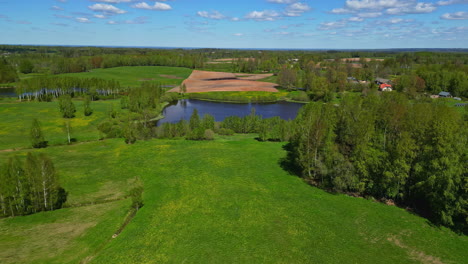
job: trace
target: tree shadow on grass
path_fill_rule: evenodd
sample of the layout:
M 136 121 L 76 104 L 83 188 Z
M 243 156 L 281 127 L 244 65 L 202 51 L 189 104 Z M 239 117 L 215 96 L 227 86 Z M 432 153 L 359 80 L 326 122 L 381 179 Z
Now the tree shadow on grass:
M 283 149 L 287 151 L 287 155 L 279 160 L 278 163 L 281 167 L 281 168 L 287 172 L 291 175 L 294 175 L 298 177 L 301 177 L 301 171 L 300 167 L 295 164 L 296 156 L 296 155 L 293 150 L 293 147 L 291 143 L 288 143 L 283 146 Z

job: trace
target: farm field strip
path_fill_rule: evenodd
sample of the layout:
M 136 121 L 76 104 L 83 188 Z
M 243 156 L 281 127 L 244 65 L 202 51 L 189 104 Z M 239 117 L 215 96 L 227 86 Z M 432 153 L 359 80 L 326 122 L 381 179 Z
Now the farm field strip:
M 263 79 L 271 76 L 271 74 L 238 74 L 222 72 L 215 72 L 194 70 L 188 79 L 184 80 L 183 83 L 186 87 L 186 93 L 209 92 L 234 91 L 254 91 L 277 92 L 279 91 L 275 88 L 277 85 L 273 83 L 256 81 L 255 80 Z M 177 87 L 170 90 L 170 92 L 179 92 L 181 87 Z

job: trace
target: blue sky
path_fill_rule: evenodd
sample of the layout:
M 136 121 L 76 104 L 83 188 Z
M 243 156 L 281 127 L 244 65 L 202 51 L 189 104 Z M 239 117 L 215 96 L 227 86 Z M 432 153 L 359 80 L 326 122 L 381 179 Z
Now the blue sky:
M 468 48 L 468 0 L 304 0 L 300 1 L 292 0 L 165 0 L 0 0 L 0 44 L 85 45 L 112 46 L 200 47 L 229 48 L 357 49 L 369 48 Z

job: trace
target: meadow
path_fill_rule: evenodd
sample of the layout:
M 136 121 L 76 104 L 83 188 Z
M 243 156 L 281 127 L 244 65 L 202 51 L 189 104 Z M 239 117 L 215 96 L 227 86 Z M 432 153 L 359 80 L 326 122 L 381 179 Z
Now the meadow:
M 174 86 L 180 85 L 184 79 L 188 78 L 192 71 L 192 69 L 180 67 L 152 66 L 124 66 L 126 67 L 104 68 L 94 69 L 87 72 L 75 73 L 69 73 L 53 75 L 30 73 L 32 74 L 21 74 L 19 79 L 26 79 L 38 77 L 49 76 L 63 77 L 65 76 L 81 78 L 98 78 L 108 80 L 118 80 L 123 88 L 132 87 L 139 87 L 143 81 L 152 81 L 160 83 L 163 85 Z M 7 85 L 10 86 L 14 86 L 14 83 Z
M 56 76 L 66 76 L 88 78 L 99 78 L 107 80 L 115 80 L 120 82 L 121 87 L 139 87 L 143 81 L 152 81 L 160 83 L 162 85 L 167 85 L 176 86 L 181 84 L 184 79 L 188 78 L 192 71 L 191 69 L 179 67 L 151 66 L 129 66 L 125 67 L 121 67 L 102 69 L 95 69 L 89 72 L 62 74 Z
M 119 100 L 103 100 L 91 102 L 91 107 L 94 111 L 91 116 L 84 116 L 83 100 L 73 100 L 77 111 L 75 118 L 69 119 L 63 118 L 59 110 L 58 102 L 21 102 L 10 98 L 0 101 L 0 114 L 1 118 L 0 123 L 1 127 L 0 132 L 0 150 L 19 148 L 27 148 L 31 147 L 30 134 L 30 130 L 33 118 L 37 118 L 41 124 L 45 139 L 50 145 L 67 144 L 67 134 L 63 129 L 65 121 L 69 120 L 72 128 L 71 136 L 80 142 L 84 141 L 97 140 L 102 137 L 96 127 L 103 120 L 108 117 L 108 113 L 113 109 L 121 112 Z
M 129 263 L 394 263 L 463 263 L 468 257 L 468 237 L 460 236 L 445 228 L 434 227 L 426 220 L 403 209 L 364 199 L 329 193 L 310 186 L 298 177 L 288 174 L 279 164 L 284 155 L 283 142 L 259 142 L 254 139 L 256 135 L 236 135 L 232 136 L 217 136 L 214 141 L 159 140 L 138 141 L 133 145 L 126 145 L 121 138 L 73 145 L 56 146 L 34 151 L 47 153 L 53 160 L 61 177 L 62 186 L 69 192 L 69 208 L 32 215 L 0 220 L 0 263 L 7 263 Z M 144 184 L 144 205 L 119 236 L 111 238 L 124 221 L 129 208 L 129 199 L 125 196 L 138 176 Z M 26 150 L 11 152 L 0 152 L 0 162 L 15 154 L 25 155 Z

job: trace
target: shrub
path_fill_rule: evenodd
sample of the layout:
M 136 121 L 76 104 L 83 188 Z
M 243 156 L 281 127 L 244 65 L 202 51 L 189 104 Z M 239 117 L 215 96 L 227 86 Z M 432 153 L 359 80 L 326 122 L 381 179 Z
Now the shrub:
M 214 138 L 214 134 L 216 133 L 212 132 L 214 131 L 210 129 L 206 129 L 204 133 L 204 139 L 207 140 L 213 140 Z
M 222 128 L 218 130 L 218 134 L 221 135 L 227 135 L 229 136 L 234 135 L 234 131 L 231 129 L 226 128 Z

